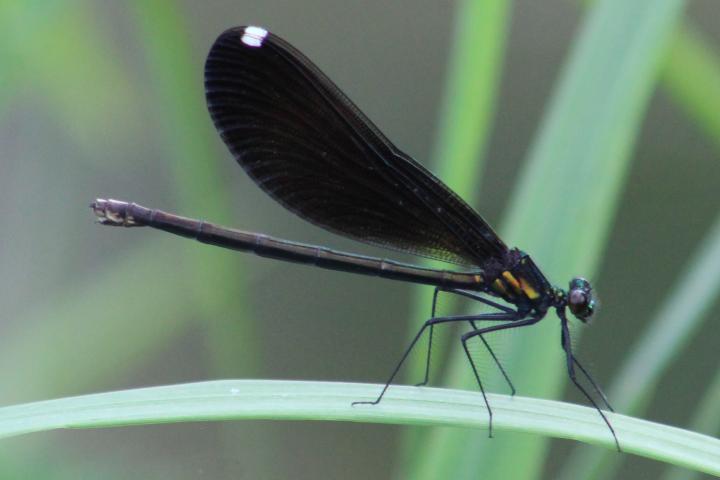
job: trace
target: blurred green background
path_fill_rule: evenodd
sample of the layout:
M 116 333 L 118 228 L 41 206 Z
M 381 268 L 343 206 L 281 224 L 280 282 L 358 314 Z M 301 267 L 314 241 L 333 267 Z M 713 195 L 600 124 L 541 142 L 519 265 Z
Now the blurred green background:
M 100 228 L 86 206 L 96 197 L 117 198 L 270 235 L 381 256 L 393 255 L 330 235 L 292 216 L 266 196 L 239 169 L 213 129 L 205 105 L 201 74 L 206 51 L 223 29 L 242 24 L 259 24 L 289 40 L 325 71 L 398 146 L 447 179 L 467 177 L 473 191 L 464 193 L 493 225 L 500 225 L 525 162 L 548 120 L 549 99 L 561 86 L 566 61 L 593 11 L 571 0 L 460 3 L 431 1 L 283 1 L 165 2 L 3 1 L 0 5 L 0 322 L 0 397 L 5 405 L 101 391 L 223 378 L 273 378 L 383 382 L 406 344 L 408 334 L 427 314 L 418 289 L 408 285 L 298 266 L 218 250 L 151 231 Z M 637 346 L 683 276 L 702 245 L 717 245 L 710 236 L 720 205 L 720 23 L 720 3 L 702 0 L 688 4 L 647 80 L 652 96 L 641 117 L 625 177 L 620 178 L 608 221 L 607 241 L 593 265 L 592 279 L 603 303 L 597 321 L 585 331 L 578 353 L 601 383 L 609 386 Z M 420 465 L 430 443 L 426 432 L 376 425 L 270 421 L 185 424 L 36 434 L 4 441 L 0 454 L 0 478 L 401 478 Z M 677 343 L 668 368 L 660 370 L 659 383 L 645 388 L 644 410 L 617 409 L 664 423 L 691 428 L 704 404 L 719 404 L 718 391 L 710 388 L 719 365 L 717 319 L 707 312 L 714 306 L 714 285 L 710 279 L 698 283 L 709 288 L 695 328 L 686 330 L 687 343 Z M 493 70 L 477 77 L 487 97 L 479 96 L 486 116 L 470 161 L 485 157 L 484 168 L 438 164 L 443 142 L 453 142 L 452 76 L 463 72 L 452 59 L 463 28 L 492 33 L 476 46 Z M 583 458 L 570 442 L 557 441 L 525 472 L 526 478 L 558 478 Z M 652 478 L 666 471 L 663 464 L 631 457 L 599 478 Z M 500 431 L 493 442 L 474 430 L 478 450 L 525 441 L 526 436 Z M 544 250 L 517 235 L 507 240 L 531 253 Z M 562 370 L 540 368 L 531 375 L 564 378 Z M 643 357 L 641 364 L 653 366 L 667 347 Z M 574 126 L 592 132 L 595 118 L 584 118 Z M 481 478 L 482 465 L 472 465 L 466 478 Z M 547 271 L 552 257 L 540 255 L 534 259 Z M 509 451 L 506 462 L 518 462 L 518 452 Z M 535 393 L 515 382 L 521 396 Z M 583 401 L 570 388 L 566 400 Z M 670 320 L 683 323 L 683 309 Z M 560 349 L 558 332 L 550 347 Z M 565 287 L 566 276 L 552 279 Z

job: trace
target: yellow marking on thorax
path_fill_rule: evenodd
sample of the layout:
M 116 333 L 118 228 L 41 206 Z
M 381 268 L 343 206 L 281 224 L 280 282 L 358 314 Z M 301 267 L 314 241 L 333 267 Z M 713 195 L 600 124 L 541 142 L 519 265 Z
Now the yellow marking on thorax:
M 504 284 L 501 279 L 498 278 L 493 282 L 494 288 L 502 294 L 506 294 L 508 292 L 507 291 Z
M 520 284 L 517 279 L 513 276 L 511 272 L 507 271 L 503 271 L 502 274 L 503 278 L 508 282 L 517 293 L 521 293 L 522 291 Z
M 520 286 L 522 290 L 529 299 L 534 300 L 540 296 L 539 292 L 535 289 L 528 283 L 526 279 L 520 277 Z

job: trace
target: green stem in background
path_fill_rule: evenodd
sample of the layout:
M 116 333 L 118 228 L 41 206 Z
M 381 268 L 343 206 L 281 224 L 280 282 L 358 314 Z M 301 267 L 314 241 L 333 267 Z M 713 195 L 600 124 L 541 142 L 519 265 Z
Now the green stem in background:
M 712 383 L 707 389 L 695 413 L 691 422 L 691 427 L 696 431 L 717 436 L 720 431 L 720 408 L 717 407 L 720 403 L 720 368 Z M 662 480 L 693 480 L 699 476 L 697 472 L 690 470 L 677 467 L 671 467 L 662 478 Z
M 639 415 L 645 411 L 654 393 L 661 376 L 679 355 L 695 333 L 699 330 L 720 291 L 720 276 L 717 272 L 717 266 L 720 262 L 720 216 L 674 287 L 672 293 L 660 307 L 656 316 L 640 337 L 638 344 L 631 349 L 609 391 L 609 395 L 618 411 Z M 581 450 L 574 451 L 568 459 L 559 478 L 569 479 L 596 478 L 610 478 L 619 464 L 619 459 L 603 455 L 595 450 Z
M 161 133 L 165 136 L 167 168 L 173 173 L 180 213 L 191 215 L 195 212 L 200 216 L 222 223 L 228 223 L 231 218 L 231 197 L 224 181 L 220 162 L 233 162 L 230 154 L 224 149 L 213 148 L 213 142 L 221 145 L 207 112 L 202 75 L 200 68 L 208 44 L 201 55 L 189 45 L 187 32 L 192 31 L 185 23 L 183 13 L 174 4 L 159 0 L 133 2 L 147 58 L 147 64 L 154 82 Z M 217 374 L 237 372 L 237 365 L 243 365 L 249 375 L 256 372 L 255 366 L 259 356 L 252 324 L 248 320 L 245 282 L 238 261 L 228 260 L 229 253 L 207 249 L 187 261 L 186 274 L 195 279 L 196 288 L 192 291 L 197 305 L 195 316 L 209 332 L 214 358 L 214 368 Z
M 13 304 L 4 304 L 3 345 L 0 351 L 0 375 L 3 379 L 2 403 L 79 392 L 137 376 L 149 359 L 164 351 L 188 330 L 187 314 L 194 306 L 186 280 L 165 268 L 158 260 L 164 256 L 182 259 L 184 246 L 153 237 L 134 249 L 126 236 L 102 231 L 104 259 L 88 270 L 88 238 L 95 230 L 94 217 L 87 206 L 94 196 L 111 192 L 93 190 L 106 179 L 127 175 L 132 158 L 119 162 L 110 161 L 116 151 L 141 142 L 148 128 L 139 119 L 141 89 L 127 64 L 124 47 L 109 34 L 89 2 L 29 0 L 20 2 L 0 2 L 0 30 L 4 31 L 0 53 L 0 115 L 30 112 L 33 123 L 11 135 L 46 147 L 46 156 L 33 158 L 33 146 L 26 146 L 1 161 L 4 184 L 17 186 L 17 193 L 4 192 L 3 213 L 16 209 L 12 202 L 23 203 L 16 222 L 3 216 L 3 255 L 29 255 L 21 270 L 32 279 L 32 296 L 24 300 L 5 295 Z M 42 474 L 29 475 L 27 459 L 41 451 L 58 451 L 47 436 L 32 442 L 17 442 L 0 452 L 0 478 L 52 478 Z M 52 249 L 36 249 L 33 238 L 52 237 Z M 20 273 L 3 268 L 7 282 L 12 284 Z M 43 188 L 47 180 L 58 185 L 63 194 Z M 27 177 L 23 176 L 41 167 L 47 176 Z M 4 242 L 10 231 L 20 232 L 12 242 Z M 61 280 L 41 288 L 54 274 Z M 55 465 L 52 474 L 57 476 L 66 467 Z M 164 287 L 149 295 L 148 285 Z M 11 168 L 16 159 L 25 165 L 20 169 Z M 87 174 L 103 172 L 91 180 Z M 7 117 L 12 126 L 15 118 Z
M 91 428 L 176 422 L 245 419 L 346 421 L 394 424 L 404 424 L 485 428 L 487 423 L 482 396 L 472 392 L 434 388 L 394 387 L 380 406 L 352 406 L 352 400 L 374 398 L 382 385 L 317 382 L 246 380 L 220 381 L 138 389 L 67 398 L 0 408 L 0 438 L 62 428 Z M 488 395 L 495 408 L 494 424 L 499 435 L 504 430 L 529 432 L 592 443 L 612 449 L 615 443 L 594 409 L 560 402 L 499 395 Z M 720 474 L 720 441 L 700 434 L 616 414 L 609 414 L 625 451 L 709 473 Z
M 139 128 L 132 118 L 132 112 L 125 106 L 133 104 L 135 86 L 127 72 L 117 60 L 120 51 L 102 34 L 89 10 L 68 8 L 63 2 L 55 0 L 47 1 L 28 0 L 23 2 L 0 2 L 0 27 L 4 33 L 0 48 L 0 62 L 4 67 L 0 76 L 0 115 L 14 101 L 20 101 L 27 108 L 25 95 L 37 101 L 46 102 L 54 121 L 63 127 L 63 134 L 86 150 L 94 153 L 98 138 L 104 138 L 104 146 L 120 140 L 126 135 L 130 138 L 137 137 Z M 113 112 L 113 124 L 119 126 L 112 136 L 108 136 L 107 127 L 108 112 Z M 101 102 L 101 107 L 94 101 L 88 102 L 88 98 Z M 114 95 L 106 95 L 109 90 Z
M 720 219 L 719 217 L 674 287 L 672 296 L 663 303 L 655 318 L 640 337 L 639 343 L 624 362 L 610 392 L 618 410 L 636 415 L 644 413 L 659 380 L 706 318 L 705 315 L 720 291 L 720 281 L 716 267 L 720 262 Z M 708 136 L 720 148 L 720 62 L 711 48 L 694 28 L 685 26 L 677 31 L 661 72 L 662 85 L 668 90 L 678 105 Z M 619 467 L 619 460 L 595 450 L 577 448 L 570 454 L 560 474 L 560 478 L 576 480 L 610 478 L 613 471 Z
M 432 157 L 435 171 L 441 179 L 470 204 L 477 202 L 484 159 L 495 113 L 509 24 L 508 17 L 511 6 L 511 0 L 459 1 L 455 15 L 453 39 L 451 43 L 447 77 L 439 118 L 438 132 Z M 404 432 L 402 459 L 396 463 L 396 478 L 414 478 L 412 471 L 418 463 L 417 450 L 427 434 L 427 430 L 408 430 Z M 418 321 L 427 317 L 432 299 L 432 290 L 426 287 L 419 287 L 415 292 L 408 338 L 413 338 L 419 325 Z M 407 378 L 421 378 L 424 373 L 424 360 L 414 356 L 408 366 Z M 445 358 L 448 337 L 440 337 L 433 347 L 433 356 L 439 360 Z M 435 361 L 434 366 L 439 367 L 442 361 Z
M 232 157 L 221 141 L 212 124 L 206 105 L 202 66 L 211 44 L 202 45 L 199 52 L 192 47 L 188 33 L 197 30 L 190 25 L 183 10 L 173 3 L 162 0 L 135 0 L 134 8 L 158 98 L 158 109 L 167 152 L 167 169 L 173 173 L 176 197 L 179 201 L 181 213 L 192 215 L 195 211 L 200 217 L 231 225 L 232 213 L 231 186 L 224 180 L 224 166 L 236 168 Z M 209 248 L 185 261 L 186 275 L 194 279 L 193 297 L 196 303 L 196 311 L 187 313 L 197 319 L 206 333 L 212 376 L 219 377 L 240 374 L 250 376 L 258 375 L 260 357 L 260 347 L 249 307 L 251 297 L 242 267 L 242 258 L 232 253 Z M 220 428 L 219 439 L 223 450 L 229 456 L 236 447 L 236 431 L 230 428 Z
M 224 185 L 220 161 L 231 162 L 230 158 L 222 158 L 214 140 L 217 136 L 212 125 L 206 105 L 202 70 L 198 70 L 204 59 L 204 51 L 196 51 L 190 43 L 187 33 L 192 30 L 181 10 L 167 2 L 161 0 L 135 1 L 134 10 L 139 30 L 139 46 L 145 49 L 146 63 L 150 77 L 160 135 L 163 136 L 167 155 L 164 160 L 173 177 L 172 185 L 176 186 L 176 195 L 181 209 L 195 209 L 203 215 L 210 216 L 219 223 L 228 223 L 232 218 L 230 196 Z
M 157 258 L 162 255 L 182 256 L 182 241 L 172 245 L 160 238 L 146 242 L 126 258 L 118 258 L 86 280 L 69 282 L 61 290 L 16 319 L 15 329 L 4 333 L 11 339 L 0 351 L 0 373 L 7 388 L 3 389 L 2 402 L 15 402 L 19 399 L 35 398 L 53 393 L 57 395 L 86 390 L 100 381 L 114 382 L 111 378 L 122 378 L 142 366 L 149 356 L 155 354 L 160 346 L 170 344 L 185 327 L 183 313 L 192 307 L 190 295 L 183 294 L 192 288 L 187 279 L 177 276 L 174 271 L 157 267 Z M 135 301 L 146 293 L 148 284 L 164 286 L 154 293 L 152 304 Z M 28 371 L 18 365 L 32 365 L 32 375 L 28 375 Z M 125 235 L 116 235 L 115 239 L 108 238 L 108 244 L 118 240 Z M 107 358 L 113 361 L 96 361 L 100 358 Z M 88 222 L 92 221 L 88 208 Z
M 587 14 L 544 118 L 512 200 L 502 234 L 508 243 L 526 248 L 552 280 L 564 282 L 577 273 L 594 277 L 623 186 L 633 147 L 656 79 L 658 66 L 684 5 L 683 0 L 602 0 Z M 549 446 L 544 438 L 506 435 L 487 442 L 472 432 L 436 431 L 418 458 L 427 460 L 416 471 L 419 478 L 463 478 L 481 472 L 488 478 L 538 478 Z M 558 322 L 544 321 L 525 334 L 511 340 L 507 366 L 520 392 L 542 397 L 555 396 L 560 392 L 566 376 L 559 351 Z M 463 375 L 467 380 L 463 384 L 470 385 L 467 365 L 459 352 L 454 351 L 450 378 Z M 439 450 L 445 457 L 438 460 L 434 453 Z
M 184 282 L 151 265 L 164 249 L 151 241 L 128 258 L 122 256 L 122 247 L 116 249 L 120 255 L 108 255 L 109 265 L 96 271 L 91 281 L 87 274 L 79 281 L 75 263 L 70 261 L 56 290 L 44 290 L 29 304 L 23 304 L 3 335 L 7 341 L 0 350 L 0 371 L 5 387 L 2 391 L 3 402 L 49 394 L 57 395 L 86 389 L 100 378 L 107 378 L 110 373 L 126 374 L 178 334 L 167 326 L 174 321 L 177 330 L 183 327 L 177 318 L 182 310 L 191 307 L 177 291 L 183 291 Z M 67 8 L 61 1 L 0 2 L 0 28 L 6 36 L 0 47 L 0 63 L 10 75 L 0 80 L 0 96 L 18 94 L 18 98 L 0 97 L 0 113 L 6 101 L 47 103 L 51 116 L 66 138 L 92 152 L 87 158 L 80 155 L 82 167 L 101 165 L 107 175 L 112 177 L 116 167 L 96 153 L 114 141 L 125 142 L 135 135 L 123 127 L 132 123 L 128 116 L 134 109 L 123 107 L 136 103 L 136 88 L 119 60 L 120 52 L 104 35 L 88 8 Z M 54 196 L 51 203 L 43 199 L 43 222 L 34 217 L 24 216 L 24 224 L 10 225 L 3 219 L 5 232 L 21 229 L 26 237 L 32 235 L 30 223 L 46 225 L 34 234 L 47 236 L 49 228 L 52 232 L 57 257 L 71 258 L 77 249 L 76 241 L 85 231 L 76 232 L 76 218 L 90 230 L 94 228 L 92 212 L 86 208 L 92 197 L 83 198 L 81 203 L 68 205 Z M 122 308 L 118 308 L 117 299 L 137 299 L 146 290 L 141 281 L 168 286 L 168 291 L 157 292 L 150 304 L 120 301 Z M 55 178 L 72 164 L 59 153 L 46 166 Z M 139 327 L 127 319 L 145 317 L 156 320 L 152 325 L 143 325 L 143 334 L 127 344 L 116 339 L 133 338 Z M 45 223 L 52 216 L 63 218 L 63 231 Z M 33 374 L 18 371 L 16 365 L 33 365 Z M 24 210 L 34 209 L 29 197 L 22 199 Z M 108 122 L 119 125 L 108 139 Z M 88 361 L 104 356 L 114 358 L 113 362 Z M 63 180 L 66 189 L 79 188 L 75 183 Z M 3 175 L 12 177 L 17 172 L 3 168 Z M 52 265 L 44 264 L 42 272 L 52 271 Z M 165 249 L 166 255 L 182 255 Z M 49 251 L 42 258 L 49 260 Z
M 677 31 L 661 72 L 662 87 L 669 93 L 676 104 L 706 135 L 720 151 L 720 63 L 716 52 L 709 41 L 692 25 L 686 24 Z

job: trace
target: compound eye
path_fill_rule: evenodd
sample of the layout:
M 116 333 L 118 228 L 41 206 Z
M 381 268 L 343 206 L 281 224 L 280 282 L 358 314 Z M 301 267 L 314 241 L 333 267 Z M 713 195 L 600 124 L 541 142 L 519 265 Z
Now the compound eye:
M 568 306 L 573 315 L 583 321 L 585 321 L 592 316 L 594 308 L 594 301 L 592 297 L 591 287 L 588 281 L 582 278 L 574 278 L 570 283 L 570 288 L 568 294 Z
M 574 277 L 570 282 L 569 289 L 570 291 L 577 290 L 581 290 L 586 292 L 590 292 L 592 288 L 589 282 L 585 278 L 579 277 Z
M 568 305 L 572 313 L 577 316 L 582 314 L 587 308 L 589 301 L 587 294 L 583 291 L 578 289 L 569 291 L 568 300 Z

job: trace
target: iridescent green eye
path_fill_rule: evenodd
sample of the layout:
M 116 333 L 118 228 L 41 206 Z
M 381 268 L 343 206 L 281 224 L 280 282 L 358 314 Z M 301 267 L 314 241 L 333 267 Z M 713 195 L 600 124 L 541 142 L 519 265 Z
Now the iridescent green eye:
M 570 285 L 570 291 L 575 290 L 585 290 L 589 292 L 593 289 L 590 284 L 585 278 L 581 277 L 576 277 L 571 280 Z
M 588 309 L 591 314 L 593 313 L 596 305 L 596 301 L 593 299 L 592 298 L 588 304 Z

